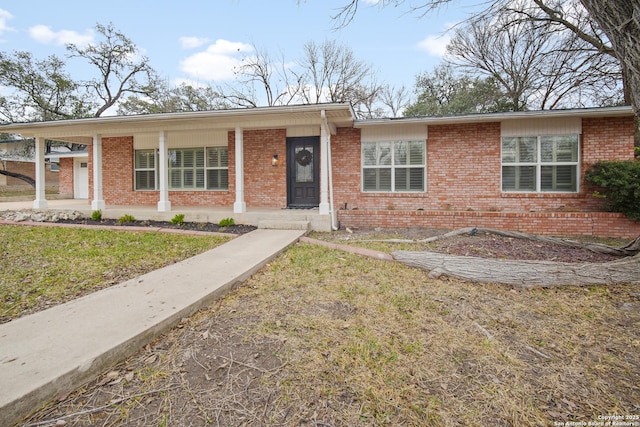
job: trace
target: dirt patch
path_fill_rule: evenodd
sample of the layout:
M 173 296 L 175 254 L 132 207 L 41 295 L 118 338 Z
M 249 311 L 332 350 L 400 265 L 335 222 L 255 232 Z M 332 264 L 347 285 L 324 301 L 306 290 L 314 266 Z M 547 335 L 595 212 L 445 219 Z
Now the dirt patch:
M 569 247 L 551 243 L 502 236 L 481 232 L 474 235 L 462 235 L 444 239 L 429 243 L 420 243 L 421 240 L 444 234 L 449 230 L 417 228 L 404 228 L 400 229 L 356 229 L 348 231 L 343 230 L 329 234 L 320 234 L 315 237 L 337 243 L 363 245 L 368 242 L 375 243 L 381 243 L 385 241 L 398 241 L 381 248 L 391 251 L 405 240 L 413 241 L 411 249 L 403 248 L 409 250 L 426 250 L 454 255 L 501 259 L 554 261 L 561 262 L 605 262 L 619 259 L 619 257 L 591 251 L 587 249 Z M 599 241 L 611 245 L 621 245 L 627 241 L 615 239 L 597 239 L 581 237 L 572 237 L 576 241 Z

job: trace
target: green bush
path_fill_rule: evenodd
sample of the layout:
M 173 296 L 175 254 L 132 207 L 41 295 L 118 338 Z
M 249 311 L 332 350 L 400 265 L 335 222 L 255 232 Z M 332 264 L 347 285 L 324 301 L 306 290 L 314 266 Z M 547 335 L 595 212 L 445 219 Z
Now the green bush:
M 176 214 L 170 221 L 171 224 L 177 225 L 181 225 L 184 223 L 184 219 L 185 215 L 183 214 Z
M 223 227 L 225 227 L 235 225 L 235 222 L 233 218 L 223 218 L 218 224 L 218 226 Z
M 632 161 L 602 161 L 597 163 L 585 173 L 585 180 L 598 186 L 602 190 L 597 193 L 606 199 L 610 210 L 616 212 L 620 212 L 632 219 L 640 219 L 640 161 Z
M 135 222 L 135 218 L 131 215 L 127 214 L 125 214 L 116 221 L 120 224 Z
M 96 210 L 92 212 L 91 219 L 95 221 L 100 221 L 102 218 L 102 211 L 100 210 Z

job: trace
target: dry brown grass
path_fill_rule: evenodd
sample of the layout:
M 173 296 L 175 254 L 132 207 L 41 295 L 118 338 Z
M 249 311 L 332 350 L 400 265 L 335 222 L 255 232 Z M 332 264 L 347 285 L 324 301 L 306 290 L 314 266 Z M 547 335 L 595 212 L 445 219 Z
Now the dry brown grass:
M 640 341 L 638 289 L 626 286 L 518 291 L 499 285 L 476 285 L 454 280 L 429 280 L 426 272 L 396 263 L 374 260 L 309 244 L 297 244 L 235 291 L 183 323 L 130 359 L 117 366 L 96 381 L 46 406 L 27 421 L 27 425 L 66 416 L 67 425 L 373 426 L 537 426 L 569 421 L 596 421 L 600 414 L 640 415 Z

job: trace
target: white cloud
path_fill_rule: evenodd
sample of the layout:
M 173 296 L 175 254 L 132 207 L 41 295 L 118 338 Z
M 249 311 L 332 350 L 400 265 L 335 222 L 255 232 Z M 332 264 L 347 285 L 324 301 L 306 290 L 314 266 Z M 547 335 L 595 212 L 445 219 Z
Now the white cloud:
M 0 9 L 0 34 L 2 34 L 5 32 L 10 31 L 13 29 L 12 28 L 8 26 L 7 21 L 13 18 L 13 15 L 7 11 L 2 9 Z
M 228 80 L 234 78 L 234 71 L 242 65 L 242 56 L 253 50 L 251 45 L 239 42 L 235 42 L 219 39 L 213 44 L 209 45 L 205 51 L 196 53 L 184 59 L 181 63 L 181 70 L 191 77 L 197 80 L 204 80 L 213 81 Z
M 451 39 L 451 36 L 447 34 L 443 34 L 441 35 L 429 35 L 423 40 L 418 43 L 418 48 L 424 51 L 433 56 L 442 57 L 446 55 L 446 48 Z
M 204 45 L 210 41 L 210 40 L 206 38 L 194 37 L 180 37 L 179 41 L 180 41 L 181 44 L 183 49 L 191 49 L 199 47 Z
M 62 45 L 69 43 L 75 44 L 79 46 L 85 46 L 91 43 L 94 38 L 94 34 L 92 30 L 86 30 L 83 35 L 74 31 L 68 30 L 53 31 L 50 26 L 42 25 L 37 25 L 29 28 L 29 33 L 32 38 L 40 43 Z

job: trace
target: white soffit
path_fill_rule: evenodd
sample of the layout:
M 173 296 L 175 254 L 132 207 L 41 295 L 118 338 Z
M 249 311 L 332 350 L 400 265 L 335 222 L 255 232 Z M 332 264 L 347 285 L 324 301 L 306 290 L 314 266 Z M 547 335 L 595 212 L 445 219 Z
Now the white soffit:
M 377 126 L 369 126 L 361 128 L 361 142 L 368 142 L 393 141 L 422 140 L 426 140 L 428 135 L 427 125 L 422 124 L 409 124 L 402 126 L 395 125 L 393 126 L 387 126 L 383 125 Z
M 221 131 L 203 131 L 181 132 L 167 132 L 167 142 L 169 148 L 193 148 L 217 146 L 228 146 L 228 133 L 225 129 Z M 134 135 L 134 149 L 154 149 L 159 147 L 159 133 L 143 133 Z
M 558 117 L 554 118 L 551 117 L 547 118 L 523 119 L 505 120 L 501 122 L 501 136 L 525 136 L 554 135 L 582 134 L 582 119 L 579 117 Z

